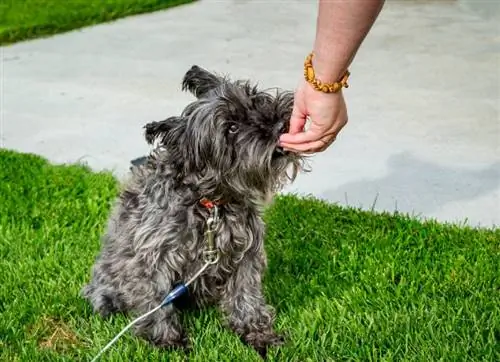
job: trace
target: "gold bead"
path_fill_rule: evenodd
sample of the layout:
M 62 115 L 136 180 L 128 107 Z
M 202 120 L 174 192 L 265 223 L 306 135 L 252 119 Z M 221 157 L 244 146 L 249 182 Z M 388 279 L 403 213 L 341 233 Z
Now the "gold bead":
M 312 81 L 312 79 L 313 81 L 315 77 L 315 73 L 313 69 L 314 68 L 308 67 L 306 71 L 307 76 L 308 80 Z

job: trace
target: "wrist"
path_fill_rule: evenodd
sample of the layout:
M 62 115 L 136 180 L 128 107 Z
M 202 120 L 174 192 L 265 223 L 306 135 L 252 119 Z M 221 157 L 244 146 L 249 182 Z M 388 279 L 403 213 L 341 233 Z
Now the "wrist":
M 316 75 L 318 79 L 325 83 L 332 83 L 340 81 L 346 72 L 348 62 L 346 61 L 338 60 L 328 56 L 323 52 L 319 48 L 318 50 L 314 49 L 313 52 L 312 64 Z

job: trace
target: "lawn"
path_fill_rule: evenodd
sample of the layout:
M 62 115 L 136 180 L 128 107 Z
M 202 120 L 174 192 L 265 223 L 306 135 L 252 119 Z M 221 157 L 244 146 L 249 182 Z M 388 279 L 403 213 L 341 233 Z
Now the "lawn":
M 498 360 L 500 330 L 499 263 L 500 232 L 456 227 L 429 222 L 423 223 L 404 216 L 377 214 L 339 207 L 309 198 L 282 196 L 266 212 L 269 268 L 265 278 L 265 295 L 278 311 L 277 329 L 288 334 L 286 347 L 271 350 L 270 361 L 402 360 L 435 361 Z M 92 314 L 91 308 L 79 295 L 80 288 L 88 280 L 90 267 L 99 248 L 99 239 L 112 201 L 118 190 L 117 181 L 108 173 L 92 173 L 86 167 L 77 165 L 55 166 L 37 156 L 0 149 L 0 361 L 88 361 L 131 320 L 124 316 L 118 316 L 106 321 Z M 216 309 L 185 315 L 184 321 L 194 347 L 190 356 L 190 361 L 259 361 L 257 355 L 221 326 Z M 128 332 L 100 360 L 107 361 L 185 360 L 179 351 L 165 356 Z
M 126 16 L 155 11 L 190 2 L 195 0 L 1 0 L 0 5 L 0 45 L 7 44 L 23 40 L 60 33 L 91 25 L 118 19 Z

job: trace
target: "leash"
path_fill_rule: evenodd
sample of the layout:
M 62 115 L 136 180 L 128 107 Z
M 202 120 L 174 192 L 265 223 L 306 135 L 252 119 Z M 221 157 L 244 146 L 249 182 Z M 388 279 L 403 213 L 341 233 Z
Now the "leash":
M 215 245 L 215 235 L 216 228 L 219 222 L 219 207 L 220 203 L 203 198 L 200 202 L 203 206 L 209 210 L 209 216 L 206 222 L 206 229 L 205 234 L 207 242 L 207 246 L 203 253 L 204 264 L 186 283 L 182 283 L 177 286 L 168 293 L 161 303 L 154 308 L 142 315 L 138 317 L 131 322 L 124 328 L 103 348 L 99 352 L 92 360 L 91 362 L 97 361 L 100 356 L 107 350 L 129 329 L 138 322 L 143 319 L 172 303 L 176 299 L 188 291 L 188 286 L 194 282 L 209 266 L 218 263 L 221 255 Z

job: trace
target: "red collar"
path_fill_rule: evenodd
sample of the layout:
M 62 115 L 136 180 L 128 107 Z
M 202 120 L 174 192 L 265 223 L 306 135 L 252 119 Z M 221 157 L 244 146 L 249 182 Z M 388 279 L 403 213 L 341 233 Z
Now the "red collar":
M 208 209 L 211 209 L 215 207 L 215 206 L 219 206 L 224 203 L 223 202 L 219 200 L 214 201 L 206 198 L 202 198 L 200 201 L 201 205 Z

